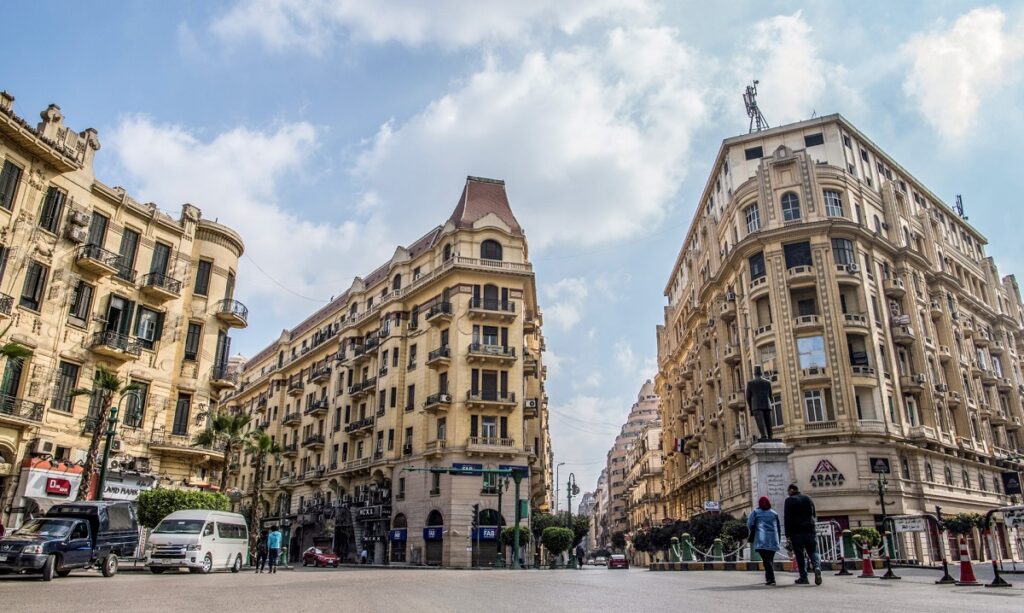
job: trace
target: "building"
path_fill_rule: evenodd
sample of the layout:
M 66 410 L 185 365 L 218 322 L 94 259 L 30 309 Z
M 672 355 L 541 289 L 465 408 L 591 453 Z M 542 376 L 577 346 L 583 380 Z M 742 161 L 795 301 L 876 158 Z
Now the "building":
M 608 501 L 607 468 L 603 468 L 600 473 L 594 493 L 594 504 L 591 510 L 591 519 L 588 539 L 591 544 L 591 549 L 610 548 L 611 535 L 608 529 L 607 515 Z
M 629 455 L 636 445 L 645 425 L 659 418 L 658 408 L 659 402 L 653 381 L 648 380 L 642 386 L 636 401 L 632 406 L 626 420 L 607 455 L 607 477 L 608 499 L 605 511 L 609 543 L 613 534 L 617 532 L 628 533 L 630 529 L 629 514 L 629 497 L 627 479 L 631 468 Z
M 289 526 L 292 559 L 311 544 L 327 545 L 349 560 L 365 546 L 375 561 L 461 567 L 490 564 L 497 552 L 497 523 L 513 524 L 513 489 L 503 490 L 496 476 L 479 473 L 483 468 L 517 468 L 523 473 L 522 496 L 534 511 L 547 511 L 550 504 L 550 450 L 540 314 L 525 234 L 511 212 L 503 181 L 469 177 L 452 215 L 407 247 L 398 246 L 390 260 L 364 277 L 357 277 L 345 292 L 247 361 L 231 404 L 248 413 L 284 448 L 280 464 L 269 468 L 261 503 L 266 521 Z M 247 461 L 233 482 L 251 503 L 252 473 Z M 429 467 L 451 467 L 458 475 L 406 471 Z M 481 529 L 472 534 L 473 505 L 479 505 Z
M 14 113 L 13 96 L 0 91 L 0 327 L 6 334 L 4 341 L 15 341 L 31 349 L 32 355 L 20 364 L 7 360 L 0 388 L 0 515 L 7 526 L 18 525 L 25 517 L 76 495 L 97 409 L 88 398 L 71 396 L 72 389 L 89 386 L 97 367 L 102 364 L 140 387 L 140 396 L 125 399 L 110 461 L 105 497 L 134 499 L 142 489 L 157 486 L 216 488 L 224 457 L 222 451 L 192 446 L 193 439 L 219 405 L 219 396 L 234 385 L 227 367 L 230 328 L 246 326 L 247 309 L 233 298 L 237 264 L 244 248 L 241 238 L 229 228 L 202 218 L 199 209 L 186 203 L 176 219 L 151 204 L 138 203 L 121 188 L 107 186 L 93 176 L 93 160 L 101 145 L 95 129 L 76 132 L 65 125 L 60 107 L 50 104 L 35 127 Z
M 887 515 L 918 514 L 941 507 L 944 513 L 985 511 L 1010 502 L 1003 488 L 1002 473 L 1020 468 L 1021 436 L 1021 352 L 1024 348 L 1024 323 L 1018 286 L 1013 276 L 1001 277 L 985 250 L 987 239 L 843 117 L 832 115 L 724 140 L 666 288 L 665 323 L 657 329 L 659 370 L 657 382 L 666 451 L 665 487 L 671 518 L 685 518 L 702 511 L 704 501 L 720 501 L 723 510 L 737 515 L 750 510 L 758 495 L 784 496 L 783 491 L 759 492 L 751 483 L 749 446 L 756 431 L 745 405 L 744 386 L 759 366 L 774 385 L 774 430 L 789 450 L 789 477 L 814 497 L 820 518 L 842 528 L 880 525 L 882 508 L 869 487 L 876 478 L 870 466 L 888 467 Z M 913 534 L 900 542 L 901 556 L 929 557 L 929 543 Z
M 660 419 L 644 423 L 638 436 L 626 455 L 626 473 L 624 482 L 628 531 L 631 535 L 637 531 L 661 525 L 662 520 L 667 517 L 662 491 L 663 462 L 662 441 L 662 429 Z
M 589 551 L 592 549 L 594 541 L 591 537 L 592 533 L 592 523 L 593 511 L 597 501 L 594 492 L 588 492 L 583 493 L 576 511 L 577 515 L 586 516 L 591 518 L 591 527 L 581 542 L 585 549 Z

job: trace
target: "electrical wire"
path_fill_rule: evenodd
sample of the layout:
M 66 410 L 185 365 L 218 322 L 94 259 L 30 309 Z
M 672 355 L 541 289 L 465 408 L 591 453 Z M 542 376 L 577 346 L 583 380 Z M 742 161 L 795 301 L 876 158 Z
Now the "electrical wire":
M 327 303 L 331 301 L 330 300 L 313 298 L 306 296 L 295 291 L 286 286 L 267 272 L 246 252 L 243 256 L 250 261 L 262 274 L 282 289 L 300 298 L 313 302 L 322 303 Z

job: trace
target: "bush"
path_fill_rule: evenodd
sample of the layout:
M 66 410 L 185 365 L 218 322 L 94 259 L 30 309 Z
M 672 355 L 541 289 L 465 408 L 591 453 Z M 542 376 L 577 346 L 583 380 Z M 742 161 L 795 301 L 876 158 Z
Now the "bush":
M 573 531 L 562 527 L 548 527 L 542 532 L 541 541 L 544 546 L 551 555 L 556 557 L 571 547 L 573 542 L 574 536 Z
M 500 534 L 500 542 L 503 547 L 511 547 L 514 541 L 514 525 L 503 528 Z M 520 547 L 524 547 L 529 543 L 530 537 L 530 531 L 524 526 L 520 526 L 519 533 L 519 543 Z
M 984 518 L 982 515 L 975 513 L 959 513 L 946 517 L 942 522 L 943 528 L 949 532 L 957 536 L 970 534 L 974 527 L 983 528 Z
M 715 539 L 721 537 L 725 524 L 732 521 L 737 521 L 731 515 L 720 513 L 706 513 L 693 517 L 689 522 L 689 532 L 693 538 L 695 546 L 701 550 L 710 551 Z
M 860 527 L 851 529 L 851 532 L 853 540 L 858 543 L 863 543 L 866 541 L 870 548 L 876 548 L 881 545 L 882 539 L 881 535 L 877 529 L 869 527 Z
M 542 513 L 536 513 L 532 515 L 530 529 L 535 539 L 540 539 L 545 529 L 552 527 L 565 526 L 565 519 L 552 514 Z
M 720 538 L 723 540 L 723 547 L 726 552 L 732 551 L 738 548 L 742 544 L 746 542 L 749 532 L 748 528 L 745 521 L 732 519 L 723 524 Z
M 624 548 L 626 543 L 625 533 L 621 531 L 617 531 L 612 534 L 611 541 L 613 548 L 621 552 Z
M 638 531 L 633 535 L 632 542 L 633 548 L 638 551 L 647 552 L 652 552 L 652 544 L 650 538 L 649 533 L 645 531 Z
M 150 489 L 140 493 L 136 501 L 136 505 L 139 522 L 145 527 L 153 528 L 165 517 L 171 513 L 181 510 L 201 509 L 225 511 L 230 511 L 230 502 L 225 494 L 192 490 L 164 489 Z

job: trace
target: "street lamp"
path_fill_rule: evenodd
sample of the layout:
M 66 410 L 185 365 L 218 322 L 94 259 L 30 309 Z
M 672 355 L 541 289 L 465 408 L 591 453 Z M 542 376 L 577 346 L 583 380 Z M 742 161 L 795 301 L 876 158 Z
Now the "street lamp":
M 876 483 L 869 484 L 869 490 L 878 493 L 882 517 L 882 531 L 883 547 L 885 551 L 885 557 L 886 573 L 880 578 L 885 579 L 901 579 L 893 573 L 891 563 L 891 557 L 889 549 L 889 540 L 886 534 L 886 524 L 888 520 L 886 510 L 887 503 L 885 500 L 885 494 L 887 486 L 887 481 L 883 473 L 878 473 Z
M 100 469 L 97 491 L 97 500 L 104 500 L 105 483 L 109 454 L 113 438 L 116 432 L 119 408 L 126 398 L 132 397 L 139 401 L 140 395 L 138 391 L 130 391 L 123 394 L 117 404 L 110 408 L 104 447 Z
M 558 498 L 560 489 L 559 486 L 559 468 L 566 463 L 562 462 L 556 465 L 555 491 L 554 502 L 554 512 L 557 516 L 558 508 Z
M 568 528 L 573 534 L 573 540 L 575 540 L 575 533 L 572 522 L 572 497 L 580 492 L 575 480 L 574 473 L 570 473 L 567 482 L 567 503 L 568 507 L 567 512 L 568 524 Z M 570 561 L 570 568 L 575 568 L 575 551 L 570 551 L 569 559 Z

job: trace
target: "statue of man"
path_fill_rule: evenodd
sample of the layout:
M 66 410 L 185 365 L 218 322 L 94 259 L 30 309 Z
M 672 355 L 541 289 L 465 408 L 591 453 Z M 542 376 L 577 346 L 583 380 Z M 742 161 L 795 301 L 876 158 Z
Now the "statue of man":
M 771 419 L 770 415 L 772 394 L 771 383 L 763 377 L 761 366 L 755 366 L 753 379 L 748 382 L 746 389 L 746 399 L 748 407 L 757 425 L 760 435 L 759 441 L 773 441 Z

